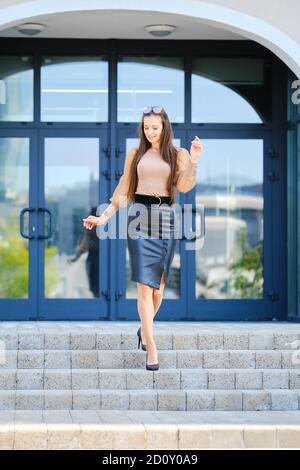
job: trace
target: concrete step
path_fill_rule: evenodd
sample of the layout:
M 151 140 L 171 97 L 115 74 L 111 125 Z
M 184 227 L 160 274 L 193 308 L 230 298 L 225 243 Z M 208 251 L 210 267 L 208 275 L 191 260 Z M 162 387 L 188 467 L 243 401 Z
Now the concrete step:
M 102 350 L 33 349 L 21 350 L 10 349 L 3 352 L 0 359 L 0 370 L 16 368 L 25 369 L 31 368 L 35 369 L 46 368 L 62 369 L 77 368 L 104 368 L 108 369 L 117 368 L 145 368 L 146 351 L 129 349 L 123 350 L 118 349 Z M 185 349 L 177 350 L 170 350 L 160 349 L 158 352 L 160 368 L 212 368 L 221 369 L 225 368 L 258 369 L 270 368 L 275 369 L 291 368 L 300 370 L 300 351 L 286 350 L 216 350 Z
M 212 412 L 206 411 L 113 411 L 109 410 L 87 411 L 78 410 L 64 411 L 41 410 L 43 411 L 0 411 L 0 450 L 70 450 L 155 449 L 248 449 L 265 448 L 290 449 L 299 448 L 300 424 L 300 411 L 246 411 L 242 412 L 234 411 Z
M 6 322 L 0 324 L 0 410 L 70 410 L 74 409 L 101 410 L 141 410 L 168 411 L 209 410 L 215 413 L 219 410 L 299 410 L 300 371 L 300 325 L 265 323 L 254 323 L 154 322 L 154 336 L 158 350 L 160 369 L 154 372 L 145 370 L 146 353 L 137 347 L 136 332 L 140 324 L 136 322 Z
M 220 323 L 218 327 L 208 327 L 206 323 L 195 322 L 185 323 L 176 322 L 172 323 L 162 322 L 155 322 L 154 333 L 154 338 L 158 349 L 167 350 L 194 349 L 207 350 L 254 350 L 258 349 L 277 350 L 300 349 L 300 333 L 299 324 L 292 328 L 290 324 L 271 325 L 267 324 L 255 324 L 255 328 L 250 322 L 243 325 L 236 323 L 228 327 L 227 323 Z M 39 328 L 29 328 L 28 323 L 21 322 L 10 325 L 10 329 L 5 323 L 0 325 L 0 335 L 1 349 L 26 350 L 60 349 L 81 350 L 114 350 L 118 349 L 123 350 L 137 348 L 137 342 L 136 331 L 140 324 L 134 322 L 109 324 L 109 326 L 105 326 L 105 322 L 88 322 L 76 328 L 77 322 L 59 325 L 59 322 L 34 322 L 41 325 Z
M 299 410 L 299 389 L 290 390 L 286 389 L 238 390 L 218 389 L 214 390 L 188 389 L 158 389 L 126 389 L 122 390 L 114 389 L 83 389 L 73 390 L 69 389 L 59 390 L 0 390 L 0 410 L 41 410 L 45 409 L 58 410 L 84 409 L 139 410 L 177 411 L 182 410 L 191 411 L 208 410 L 213 411 L 222 410 L 227 411 L 236 410 L 243 411 L 292 410 Z
M 197 389 L 259 389 L 300 389 L 300 371 L 292 369 L 211 369 L 195 368 L 191 369 L 183 368 L 160 369 L 154 372 L 140 369 L 85 369 L 81 368 L 65 369 L 42 369 L 4 369 L 0 371 L 0 389 L 5 390 L 36 390 L 43 389 L 47 390 L 66 389 L 78 390 L 83 389 L 159 389 L 173 389 L 173 390 L 190 388 Z

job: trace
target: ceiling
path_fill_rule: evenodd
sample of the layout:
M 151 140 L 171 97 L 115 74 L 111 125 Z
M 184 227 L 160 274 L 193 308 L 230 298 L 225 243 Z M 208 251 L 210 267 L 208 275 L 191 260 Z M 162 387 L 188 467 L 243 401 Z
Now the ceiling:
M 120 39 L 149 39 L 158 40 L 142 29 L 143 27 L 150 24 L 171 24 L 177 26 L 178 29 L 169 36 L 161 39 L 173 40 L 241 40 L 246 38 L 226 30 L 213 27 L 200 22 L 200 20 L 184 18 L 182 16 L 150 12 L 106 11 L 83 11 L 78 12 L 69 12 L 40 16 L 27 19 L 16 24 L 22 24 L 28 22 L 43 23 L 46 27 L 43 32 L 31 37 L 36 38 L 70 38 L 103 39 L 113 38 Z M 0 31 L 0 37 L 23 37 L 25 36 L 12 28 Z

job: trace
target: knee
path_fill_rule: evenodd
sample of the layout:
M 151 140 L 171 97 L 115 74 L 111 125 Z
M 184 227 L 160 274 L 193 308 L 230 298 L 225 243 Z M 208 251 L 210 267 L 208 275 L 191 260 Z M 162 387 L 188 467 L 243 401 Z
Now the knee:
M 144 284 L 138 283 L 137 282 L 137 286 L 138 300 L 147 301 L 152 298 L 153 292 L 154 289 L 151 287 Z

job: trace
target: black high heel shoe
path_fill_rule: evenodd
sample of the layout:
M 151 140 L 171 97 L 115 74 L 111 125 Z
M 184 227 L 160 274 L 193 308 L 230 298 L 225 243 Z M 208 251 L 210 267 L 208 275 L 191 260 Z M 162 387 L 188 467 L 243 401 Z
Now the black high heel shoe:
M 149 365 L 148 363 L 147 365 L 147 361 L 148 353 L 146 355 L 146 369 L 149 370 L 154 371 L 159 369 L 159 363 Z
M 142 348 L 145 352 L 146 350 L 146 344 L 145 346 L 142 342 L 141 333 L 141 327 L 140 327 L 137 332 L 138 340 L 138 349 L 140 348 L 140 344 L 142 344 Z

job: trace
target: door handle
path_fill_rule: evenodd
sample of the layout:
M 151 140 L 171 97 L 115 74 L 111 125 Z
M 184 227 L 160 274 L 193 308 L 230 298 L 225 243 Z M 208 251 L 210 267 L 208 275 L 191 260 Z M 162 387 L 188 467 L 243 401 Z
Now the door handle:
M 39 212 L 47 213 L 49 217 L 49 221 L 48 234 L 44 235 L 40 235 L 39 234 L 38 239 L 45 240 L 51 238 L 53 233 L 52 219 L 52 215 L 50 211 L 51 210 L 49 210 L 45 208 L 38 208 L 38 212 L 41 213 Z
M 25 234 L 24 229 L 24 215 L 26 212 L 30 213 L 35 211 L 35 209 L 27 207 L 22 209 L 19 216 L 20 222 L 20 233 L 22 237 L 30 240 L 36 238 L 32 235 L 29 235 Z

